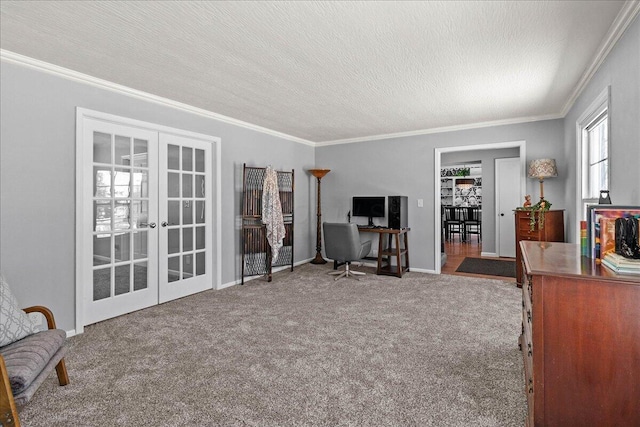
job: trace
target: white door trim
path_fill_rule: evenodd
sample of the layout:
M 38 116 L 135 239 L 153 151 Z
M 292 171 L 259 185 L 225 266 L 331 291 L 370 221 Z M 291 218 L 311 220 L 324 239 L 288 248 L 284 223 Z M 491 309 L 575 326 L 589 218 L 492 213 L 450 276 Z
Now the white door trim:
M 75 232 L 75 284 L 76 290 L 75 295 L 76 299 L 75 314 L 75 331 L 77 335 L 84 332 L 84 316 L 83 312 L 84 292 L 84 285 L 81 279 L 85 259 L 91 251 L 84 243 L 83 235 L 84 231 L 83 212 L 86 201 L 84 195 L 87 186 L 91 187 L 91 183 L 84 179 L 82 173 L 85 162 L 83 144 L 84 119 L 92 119 L 154 131 L 160 133 L 167 133 L 207 141 L 213 145 L 212 152 L 215 156 L 214 165 L 215 171 L 214 175 L 216 192 L 214 200 L 216 217 L 213 225 L 214 239 L 214 254 L 213 267 L 215 272 L 212 288 L 217 289 L 222 288 L 221 257 L 222 240 L 221 234 L 221 138 L 212 136 L 114 115 L 84 108 L 76 107 L 76 192 L 75 221 L 76 225 Z
M 440 213 L 441 209 L 440 190 L 440 179 L 441 157 L 442 153 L 482 150 L 486 150 L 508 148 L 519 148 L 521 168 L 521 194 L 525 194 L 526 190 L 526 182 L 525 178 L 526 168 L 526 141 L 520 139 L 519 141 L 503 142 L 447 147 L 434 148 L 434 245 L 434 271 L 437 275 L 441 273 L 441 226 Z

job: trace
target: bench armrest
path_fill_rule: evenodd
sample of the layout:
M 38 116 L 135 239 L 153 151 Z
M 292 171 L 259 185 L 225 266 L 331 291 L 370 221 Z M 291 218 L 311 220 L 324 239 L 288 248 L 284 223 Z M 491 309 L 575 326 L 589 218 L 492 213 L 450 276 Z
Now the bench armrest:
M 28 307 L 22 310 L 27 313 L 38 312 L 44 315 L 47 321 L 48 329 L 56 329 L 56 325 L 52 311 L 47 308 L 43 306 L 34 306 Z

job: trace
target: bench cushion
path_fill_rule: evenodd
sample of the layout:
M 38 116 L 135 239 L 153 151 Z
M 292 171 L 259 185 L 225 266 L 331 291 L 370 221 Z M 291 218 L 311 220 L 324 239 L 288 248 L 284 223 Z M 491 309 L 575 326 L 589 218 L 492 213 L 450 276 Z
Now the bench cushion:
M 54 355 L 58 354 L 56 359 L 60 359 L 65 352 L 59 352 L 64 346 L 66 338 L 66 331 L 59 329 L 52 329 L 39 332 L 28 336 L 4 347 L 0 348 L 0 353 L 4 359 L 8 374 L 12 391 L 15 397 L 28 388 L 36 378 L 50 362 Z

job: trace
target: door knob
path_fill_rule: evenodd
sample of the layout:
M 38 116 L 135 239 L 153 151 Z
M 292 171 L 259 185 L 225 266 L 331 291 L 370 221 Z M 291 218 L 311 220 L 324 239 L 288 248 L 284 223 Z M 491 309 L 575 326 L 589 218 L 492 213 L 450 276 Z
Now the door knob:
M 161 223 L 162 227 L 167 227 L 168 223 L 167 221 L 164 221 Z
M 139 225 L 143 227 L 146 226 L 151 227 L 149 228 L 154 228 L 156 227 L 156 223 L 154 222 L 150 223 L 140 223 Z
M 499 215 L 503 217 L 504 215 L 504 213 L 502 213 Z

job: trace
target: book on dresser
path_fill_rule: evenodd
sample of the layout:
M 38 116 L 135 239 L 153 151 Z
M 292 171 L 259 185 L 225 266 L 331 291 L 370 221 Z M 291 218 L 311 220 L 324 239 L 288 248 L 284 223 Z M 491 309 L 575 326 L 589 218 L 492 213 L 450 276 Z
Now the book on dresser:
M 640 259 L 634 259 L 626 258 L 614 252 L 608 252 L 602 260 L 602 264 L 609 268 L 615 272 L 621 274 L 636 274 L 640 275 Z

